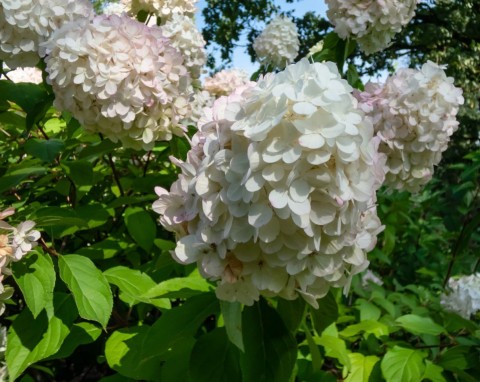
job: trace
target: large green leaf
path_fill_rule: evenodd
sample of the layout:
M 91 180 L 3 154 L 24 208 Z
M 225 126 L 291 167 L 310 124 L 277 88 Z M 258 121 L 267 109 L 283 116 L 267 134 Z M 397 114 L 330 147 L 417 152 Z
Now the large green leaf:
M 142 248 L 148 252 L 152 247 L 154 240 L 156 236 L 156 224 L 148 212 L 141 208 L 135 207 L 131 207 L 126 209 L 125 214 L 124 212 L 126 226 L 128 231 L 132 237 Z
M 46 358 L 55 353 L 56 353 L 69 333 L 70 327 L 77 316 L 77 312 L 71 296 L 64 294 L 56 294 L 51 302 L 35 319 L 28 309 L 24 309 L 15 319 L 9 331 L 7 340 L 8 344 L 6 352 L 6 359 L 11 381 L 15 380 L 26 368 L 36 362 Z
M 41 311 L 52 301 L 56 277 L 56 273 L 50 256 L 33 252 L 21 261 L 12 263 L 12 269 L 14 278 L 21 290 L 27 305 L 35 319 Z
M 348 369 L 350 368 L 350 363 L 349 352 L 346 347 L 345 341 L 339 338 L 323 333 L 321 337 L 317 337 L 314 339 L 316 344 L 321 345 L 324 349 L 325 355 L 329 357 L 338 359 L 340 363 Z
M 245 307 L 243 315 L 242 327 L 247 329 L 243 330 L 243 339 L 245 351 L 241 357 L 241 362 L 243 377 L 244 381 L 273 382 L 287 382 L 290 380 L 297 356 L 297 345 L 295 339 L 290 331 L 286 327 L 278 313 L 271 307 L 267 303 L 263 298 L 259 302 L 250 307 Z
M 59 264 L 60 276 L 73 294 L 81 318 L 97 321 L 105 328 L 107 324 L 111 314 L 113 306 L 113 297 L 108 283 L 101 271 L 97 269 L 93 262 L 84 256 L 76 255 L 59 256 Z
M 95 341 L 100 335 L 102 331 L 99 327 L 89 322 L 81 322 L 73 325 L 68 335 L 65 339 L 62 345 L 58 351 L 52 356 L 48 359 L 63 359 L 69 357 L 75 350 L 78 346 L 91 343 Z
M 52 162 L 65 146 L 64 142 L 60 140 L 56 139 L 43 140 L 35 138 L 31 138 L 26 142 L 25 147 L 25 151 L 29 154 L 46 162 Z
M 345 382 L 368 382 L 373 369 L 379 360 L 378 356 L 365 356 L 360 353 L 351 353 L 347 356 L 349 356 L 351 366 L 349 374 L 345 380 Z
M 170 308 L 170 301 L 167 299 L 154 299 L 143 297 L 143 295 L 157 285 L 148 275 L 137 270 L 130 269 L 122 266 L 118 266 L 109 269 L 103 273 L 109 283 L 117 286 L 120 290 L 122 300 L 132 306 L 133 305 L 142 302 L 152 304 L 160 308 Z
M 242 382 L 242 375 L 239 362 L 239 351 L 229 340 L 224 328 L 218 328 L 199 338 L 196 342 L 191 354 L 190 361 L 189 374 L 191 382 Z
M 338 307 L 334 296 L 330 290 L 327 295 L 318 301 L 319 308 L 317 309 L 312 308 L 314 307 L 310 307 L 310 313 L 313 320 L 314 327 L 318 335 L 321 335 L 324 329 L 328 327 L 332 323 L 336 321 L 338 317 Z
M 220 305 L 223 318 L 228 339 L 236 346 L 242 351 L 244 351 L 243 339 L 242 326 L 242 305 L 238 302 L 220 301 Z
M 430 361 L 426 359 L 426 366 L 424 374 L 422 377 L 422 380 L 427 379 L 433 382 L 446 382 L 446 380 L 442 373 L 444 369 L 440 366 L 434 364 Z
M 389 330 L 388 326 L 380 322 L 369 320 L 348 326 L 340 332 L 340 335 L 344 337 L 352 337 L 358 335 L 363 332 L 374 335 L 378 338 L 382 336 L 385 336 L 389 334 Z
M 106 358 L 110 367 L 127 377 L 133 378 L 138 380 L 159 381 L 162 371 L 162 364 L 178 346 L 183 347 L 186 341 L 190 341 L 205 319 L 219 310 L 218 302 L 214 294 L 208 293 L 190 298 L 181 306 L 166 312 L 151 326 L 145 325 L 117 330 L 107 340 L 105 351 Z
M 180 278 L 172 278 L 164 281 L 156 285 L 146 292 L 143 297 L 151 299 L 158 298 L 186 298 L 212 290 L 213 286 L 205 279 L 198 275 L 192 275 L 192 276 Z
M 396 319 L 395 322 L 406 330 L 416 335 L 428 334 L 436 336 L 446 332 L 444 328 L 434 322 L 431 318 L 427 317 L 422 317 L 417 315 L 411 314 L 407 314 L 409 315 L 404 315 Z
M 279 299 L 277 306 L 277 311 L 281 316 L 283 321 L 289 330 L 295 333 L 301 323 L 305 313 L 306 304 L 304 299 L 298 298 L 294 300 Z
M 411 349 L 396 346 L 387 352 L 381 362 L 381 369 L 386 382 L 419 382 L 425 370 L 425 364 L 424 359 L 427 355 L 425 353 L 419 350 Z

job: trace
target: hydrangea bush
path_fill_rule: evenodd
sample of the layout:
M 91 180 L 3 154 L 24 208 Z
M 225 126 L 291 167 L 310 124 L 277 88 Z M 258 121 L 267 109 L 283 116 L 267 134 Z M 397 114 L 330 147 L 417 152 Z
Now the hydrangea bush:
M 194 24 L 195 1 L 124 1 L 95 15 L 89 2 L 5 1 L 0 7 L 0 171 L 0 381 L 88 381 L 297 382 L 320 381 L 474 381 L 480 375 L 478 309 L 478 229 L 480 152 L 477 147 L 460 163 L 447 158 L 449 141 L 460 139 L 463 96 L 468 97 L 445 72 L 444 63 L 427 62 L 417 68 L 396 70 L 381 84 L 367 82 L 355 71 L 360 49 L 384 46 L 414 14 L 415 2 L 328 2 L 335 32 L 325 35 L 306 57 L 297 57 L 299 44 L 295 23 L 283 16 L 274 20 L 253 44 L 262 68 L 251 76 L 234 68 L 206 75 L 204 41 Z

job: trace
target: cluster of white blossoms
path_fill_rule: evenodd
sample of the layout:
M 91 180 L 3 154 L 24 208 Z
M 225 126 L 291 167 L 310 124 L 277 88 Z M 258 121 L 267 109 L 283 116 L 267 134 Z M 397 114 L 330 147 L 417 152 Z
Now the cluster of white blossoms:
M 480 311 L 480 273 L 476 273 L 468 276 L 464 276 L 457 278 L 450 278 L 448 282 L 448 287 L 449 291 L 445 294 L 441 294 L 441 303 L 446 310 L 457 313 L 466 319 L 470 319 L 472 315 L 479 311 Z
M 434 168 L 441 160 L 442 152 L 446 150 L 451 136 L 458 128 L 456 117 L 459 107 L 463 103 L 462 90 L 454 86 L 452 77 L 447 77 L 442 67 L 429 61 L 422 66 L 421 70 L 407 69 L 401 69 L 393 76 L 388 78 L 384 85 L 372 84 L 367 84 L 363 93 L 355 93 L 360 102 L 361 108 L 372 118 L 376 134 L 381 140 L 379 151 L 387 155 L 385 184 L 393 189 L 417 192 L 432 178 Z
M 299 42 L 297 28 L 295 24 L 290 18 L 279 16 L 269 23 L 259 36 L 254 40 L 253 47 L 261 63 L 270 64 L 278 68 L 283 68 L 294 61 L 298 54 L 299 50 Z
M 161 18 L 163 24 L 163 21 L 169 19 L 176 14 L 180 15 L 193 16 L 196 10 L 195 4 L 199 0 L 122 0 L 122 2 L 126 3 L 133 15 L 137 15 L 141 11 L 143 11 Z
M 53 32 L 68 22 L 81 18 L 89 18 L 93 16 L 93 8 L 89 0 L 2 0 L 0 4 L 0 60 L 4 60 L 10 68 L 34 66 L 39 60 L 39 45 L 48 39 Z
M 173 162 L 183 170 L 169 191 L 157 187 L 158 199 L 152 208 L 161 215 L 160 222 L 165 228 L 176 233 L 179 239 L 173 257 L 181 263 L 196 263 L 204 278 L 219 281 L 216 291 L 218 298 L 250 305 L 262 295 L 278 295 L 288 299 L 296 298 L 300 294 L 313 305 L 332 287 L 348 287 L 351 276 L 364 270 L 368 264 L 365 252 L 374 248 L 377 233 L 382 229 L 375 209 L 375 192 L 382 180 L 381 168 L 377 168 L 378 158 L 373 141 L 373 127 L 358 108 L 350 86 L 342 79 L 333 63 L 310 63 L 305 59 L 277 74 L 269 74 L 255 84 L 238 89 L 229 96 L 219 98 L 198 123 L 199 130 L 192 140 L 192 147 L 185 163 L 173 158 Z
M 182 54 L 184 58 L 184 64 L 191 73 L 192 78 L 199 78 L 203 67 L 206 63 L 205 42 L 201 33 L 196 26 L 192 18 L 181 14 L 174 14 L 161 28 L 164 36 L 170 39 L 171 45 L 179 50 Z
M 37 230 L 33 230 L 36 222 L 30 221 L 24 221 L 15 227 L 5 222 L 4 219 L 14 214 L 15 210 L 12 208 L 8 208 L 0 213 L 0 315 L 4 312 L 5 308 L 3 301 L 10 298 L 13 292 L 11 288 L 4 287 L 2 283 L 4 276 L 12 274 L 9 268 L 11 262 L 15 262 L 20 260 L 36 246 L 37 242 L 40 238 L 40 234 Z
M 102 133 L 114 142 L 121 141 L 125 147 L 149 150 L 157 140 L 170 140 L 173 134 L 182 134 L 184 128 L 178 123 L 190 114 L 188 99 L 192 91 L 189 73 L 183 64 L 182 56 L 163 35 L 158 27 L 149 27 L 126 16 L 110 16 L 97 16 L 90 20 L 85 19 L 70 23 L 55 32 L 49 41 L 43 45 L 46 55 L 46 69 L 55 94 L 55 106 L 60 110 L 68 110 L 89 131 Z
M 365 0 L 361 1 L 353 0 L 326 0 L 328 7 L 327 15 L 330 21 L 335 27 L 335 32 L 343 39 L 351 37 L 356 39 L 359 45 L 361 50 L 367 54 L 371 54 L 380 51 L 390 45 L 392 39 L 396 33 L 400 32 L 403 27 L 408 24 L 415 14 L 417 0 Z
M 235 90 L 249 83 L 249 78 L 247 73 L 242 70 L 234 69 L 228 70 L 223 70 L 216 73 L 211 77 L 205 78 L 203 86 L 204 90 L 208 91 L 211 95 L 217 97 L 222 96 L 226 96 L 230 94 Z
M 8 71 L 7 75 L 10 80 L 15 83 L 20 83 L 22 82 L 39 84 L 43 82 L 42 75 L 42 71 L 36 67 L 32 67 L 20 68 L 20 67 L 14 70 Z

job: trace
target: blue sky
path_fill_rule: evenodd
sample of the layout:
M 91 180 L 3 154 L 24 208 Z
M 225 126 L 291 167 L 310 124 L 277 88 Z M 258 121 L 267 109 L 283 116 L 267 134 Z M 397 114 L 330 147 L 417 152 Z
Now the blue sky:
M 284 0 L 275 0 L 275 3 L 281 7 L 281 9 L 287 11 L 294 10 L 294 16 L 300 17 L 308 11 L 313 11 L 325 17 L 326 9 L 326 4 L 320 0 L 299 0 L 291 4 L 287 4 Z M 233 57 L 233 67 L 245 70 L 247 73 L 251 74 L 258 68 L 258 64 L 252 64 L 249 57 L 245 52 L 245 47 L 239 47 L 235 49 Z M 201 0 L 196 4 L 199 11 L 196 16 L 197 25 L 202 28 L 205 22 L 201 13 L 201 12 L 206 6 L 206 0 Z M 240 45 L 244 45 L 244 42 L 240 41 Z

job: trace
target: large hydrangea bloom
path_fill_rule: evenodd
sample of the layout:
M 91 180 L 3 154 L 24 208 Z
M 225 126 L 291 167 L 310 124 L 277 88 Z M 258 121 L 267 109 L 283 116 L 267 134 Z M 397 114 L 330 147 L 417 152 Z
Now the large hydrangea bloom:
M 480 273 L 476 273 L 468 276 L 464 276 L 457 278 L 450 278 L 448 282 L 448 293 L 441 295 L 441 303 L 446 310 L 458 313 L 458 314 L 466 319 L 470 319 L 472 315 L 480 310 Z
M 96 16 L 92 21 L 82 20 L 70 23 L 56 32 L 44 46 L 46 53 L 47 72 L 55 94 L 55 106 L 60 110 L 66 110 L 72 113 L 89 131 L 102 133 L 113 141 L 121 141 L 126 147 L 150 149 L 156 140 L 170 140 L 173 134 L 182 134 L 179 122 L 189 115 L 188 97 L 191 90 L 189 74 L 182 63 L 182 56 L 163 35 L 159 28 L 146 26 L 126 16 Z
M 373 120 L 375 131 L 381 140 L 379 151 L 387 155 L 387 171 L 385 184 L 393 189 L 406 190 L 413 192 L 419 191 L 432 177 L 435 167 L 441 160 L 442 152 L 446 150 L 450 137 L 458 128 L 456 117 L 459 105 L 463 104 L 462 90 L 453 85 L 453 78 L 447 76 L 441 67 L 429 61 L 422 66 L 421 70 L 407 69 L 400 69 L 397 74 L 387 79 L 384 86 L 368 83 L 363 93 L 356 93 L 362 108 Z
M 356 106 L 357 102 L 351 94 L 352 89 L 339 75 L 334 63 L 311 63 L 303 60 L 279 73 L 268 75 L 256 85 L 238 89 L 231 96 L 219 98 L 198 123 L 199 130 L 192 140 L 192 146 L 186 162 L 172 159 L 183 171 L 169 191 L 157 187 L 158 198 L 153 209 L 161 215 L 161 224 L 179 237 L 173 257 L 182 264 L 197 263 L 203 277 L 218 281 L 217 296 L 221 299 L 251 304 L 261 295 L 279 295 L 292 300 L 300 294 L 313 305 L 332 287 L 347 286 L 352 275 L 364 270 L 368 263 L 365 252 L 373 248 L 380 225 L 375 208 L 375 192 L 381 181 L 376 172 L 377 155 L 372 141 L 373 127 Z
M 163 35 L 171 40 L 171 44 L 183 54 L 184 60 L 184 64 L 191 73 L 192 78 L 200 78 L 201 70 L 206 63 L 205 42 L 201 33 L 196 26 L 192 18 L 184 15 L 174 14 L 170 20 L 162 26 Z
M 245 85 L 249 82 L 248 74 L 242 70 L 234 69 L 228 70 L 223 70 L 216 73 L 211 77 L 205 78 L 203 86 L 205 90 L 209 92 L 213 96 L 225 96 L 230 94 L 236 89 Z
M 279 68 L 283 68 L 288 64 L 292 63 L 297 56 L 299 51 L 299 42 L 297 28 L 294 22 L 289 17 L 277 17 L 270 23 L 266 27 L 260 35 L 254 41 L 253 47 L 259 59 L 263 63 L 270 64 Z
M 332 24 L 335 26 L 335 32 L 343 39 L 350 37 L 355 38 L 359 44 L 360 48 L 367 54 L 371 54 L 379 51 L 389 46 L 394 35 L 399 32 L 414 17 L 417 0 L 326 0 L 328 7 L 327 15 Z
M 89 18 L 93 16 L 93 9 L 91 3 L 87 0 L 2 0 L 0 4 L 0 60 L 4 60 L 10 68 L 34 66 L 39 60 L 39 44 L 47 40 L 53 32 L 68 22 L 81 18 Z
M 193 16 L 196 10 L 195 4 L 199 0 L 122 0 L 129 4 L 132 14 L 136 15 L 138 12 L 143 11 L 155 15 L 163 20 L 169 19 L 176 14 L 189 16 Z

